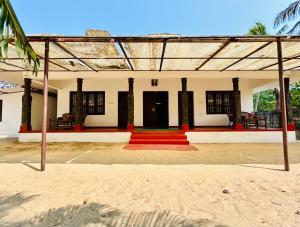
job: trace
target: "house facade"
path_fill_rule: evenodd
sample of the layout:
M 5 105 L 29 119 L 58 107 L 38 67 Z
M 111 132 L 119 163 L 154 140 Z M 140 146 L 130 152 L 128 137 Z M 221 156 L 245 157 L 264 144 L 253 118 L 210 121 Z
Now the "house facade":
M 171 132 L 175 130 L 183 132 L 191 143 L 257 143 L 281 142 L 282 130 L 270 128 L 266 125 L 257 125 L 248 128 L 242 120 L 241 113 L 253 113 L 253 93 L 264 89 L 279 87 L 278 80 L 276 40 L 264 38 L 250 41 L 246 38 L 236 38 L 230 37 L 187 39 L 169 36 L 111 38 L 106 35 L 91 32 L 88 40 L 83 37 L 46 37 L 46 40 L 53 40 L 45 43 L 45 37 L 29 37 L 34 48 L 41 58 L 41 68 L 49 69 L 48 77 L 48 141 L 59 142 L 70 141 L 95 142 L 128 142 L 133 133 L 145 130 L 162 130 Z M 7 94 L 8 98 L 15 96 L 19 103 L 14 105 L 18 112 L 19 118 L 15 121 L 14 128 L 19 128 L 18 139 L 22 142 L 40 141 L 42 125 L 38 123 L 40 115 L 34 112 L 41 112 L 44 106 L 37 93 L 42 93 L 44 74 L 42 70 L 36 75 L 32 75 L 21 62 L 17 62 L 16 56 L 11 56 L 9 63 L 0 63 L 0 80 L 10 81 L 23 87 L 23 92 L 16 94 Z M 286 84 L 300 81 L 297 54 L 298 42 L 288 42 L 283 43 L 284 75 Z M 57 119 L 65 114 L 74 114 L 74 125 L 69 129 L 57 129 Z M 292 121 L 288 121 L 288 142 L 295 142 L 295 128 Z M 3 114 L 8 108 L 5 104 L 7 98 L 3 96 Z M 49 57 L 49 65 L 45 67 L 43 59 Z M 45 53 L 45 45 L 49 45 L 49 53 Z M 4 125 L 0 132 L 5 132 Z

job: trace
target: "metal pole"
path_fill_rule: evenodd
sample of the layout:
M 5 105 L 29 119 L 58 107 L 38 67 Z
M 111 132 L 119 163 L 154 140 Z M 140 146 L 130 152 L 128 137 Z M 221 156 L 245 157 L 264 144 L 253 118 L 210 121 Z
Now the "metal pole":
M 47 125 L 47 121 L 48 101 L 48 80 L 49 60 L 49 41 L 46 41 L 45 44 L 45 48 L 44 67 L 44 79 L 43 96 L 44 100 L 43 105 L 43 115 L 42 130 L 42 134 L 41 153 L 41 171 L 43 171 L 45 170 L 46 150 L 46 145 Z
M 278 39 L 277 42 L 278 62 L 279 77 L 280 93 L 281 114 L 282 126 L 283 143 L 284 157 L 284 165 L 285 171 L 289 171 L 288 149 L 287 132 L 287 123 L 286 104 L 286 100 L 284 83 L 283 70 L 282 52 L 282 48 L 280 39 Z

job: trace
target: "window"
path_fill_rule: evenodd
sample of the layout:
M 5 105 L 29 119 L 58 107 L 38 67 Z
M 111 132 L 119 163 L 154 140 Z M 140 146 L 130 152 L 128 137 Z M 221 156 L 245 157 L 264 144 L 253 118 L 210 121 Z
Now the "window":
M 227 114 L 232 113 L 233 105 L 233 92 L 231 91 L 206 91 L 206 104 L 207 114 Z
M 2 122 L 2 110 L 3 102 L 4 101 L 0 100 L 0 122 Z
M 83 113 L 85 113 L 87 115 L 104 115 L 105 113 L 105 92 L 101 91 L 99 92 L 82 92 L 83 94 Z M 76 102 L 77 92 L 70 92 L 70 113 L 75 113 L 76 107 Z

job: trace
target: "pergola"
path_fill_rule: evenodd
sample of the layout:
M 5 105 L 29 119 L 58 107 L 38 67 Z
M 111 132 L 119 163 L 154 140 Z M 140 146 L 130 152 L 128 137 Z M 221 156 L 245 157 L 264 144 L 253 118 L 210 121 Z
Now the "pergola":
M 187 37 L 172 35 L 149 35 L 151 36 L 125 37 L 95 36 L 28 36 L 27 38 L 40 58 L 41 64 L 40 72 L 44 74 L 44 100 L 41 155 L 41 171 L 45 170 L 46 139 L 47 129 L 48 72 L 80 72 L 121 71 L 210 71 L 278 71 L 280 92 L 283 144 L 285 170 L 289 171 L 288 152 L 286 102 L 283 71 L 300 71 L 300 36 L 213 36 Z M 0 71 L 28 71 L 32 68 L 16 55 L 13 42 L 9 44 L 8 58 L 0 63 Z

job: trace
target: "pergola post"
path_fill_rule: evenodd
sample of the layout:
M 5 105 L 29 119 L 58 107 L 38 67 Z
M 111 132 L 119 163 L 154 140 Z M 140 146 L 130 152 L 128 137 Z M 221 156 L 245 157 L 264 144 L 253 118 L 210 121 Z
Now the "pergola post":
M 22 116 L 21 121 L 20 132 L 25 132 L 30 131 L 32 130 L 31 121 L 31 106 L 32 102 L 31 89 L 31 79 L 27 78 L 24 78 L 24 93 L 22 97 Z
M 129 86 L 128 97 L 128 117 L 127 130 L 131 130 L 130 131 L 134 130 L 134 93 L 133 88 L 134 80 L 133 78 L 129 78 L 128 81 Z
M 82 130 L 83 124 L 82 126 L 83 110 L 83 96 L 82 89 L 83 79 L 81 78 L 77 78 L 77 90 L 76 101 L 75 118 L 75 124 L 74 129 L 75 131 L 79 131 Z
M 233 112 L 234 120 L 233 118 L 234 123 L 233 127 L 235 128 L 233 129 L 242 129 L 243 127 L 241 121 L 241 100 L 239 86 L 239 78 L 234 78 L 232 79 L 233 87 Z
M 285 94 L 286 99 L 286 103 L 287 121 L 287 129 L 290 130 L 295 130 L 296 128 L 295 124 L 293 120 L 293 113 L 292 102 L 292 98 L 289 90 L 290 82 L 290 78 L 286 77 L 285 79 L 284 77 Z
M 182 109 L 182 124 L 181 126 L 182 130 L 187 131 L 189 130 L 188 106 L 188 102 L 187 85 L 187 78 L 183 78 L 181 79 L 182 87 L 181 97 Z
M 41 171 L 44 171 L 45 169 L 46 153 L 46 145 L 47 125 L 47 121 L 48 101 L 48 81 L 49 61 L 49 41 L 46 41 L 45 43 L 45 47 L 44 66 L 44 70 L 43 97 L 43 115 L 42 130 L 42 134 L 41 153 Z
M 284 167 L 286 171 L 289 171 L 288 149 L 287 132 L 287 120 L 286 103 L 286 99 L 284 82 L 283 71 L 282 52 L 282 47 L 280 39 L 278 39 L 277 42 L 278 63 L 279 80 L 280 90 L 280 101 L 281 113 L 282 131 L 283 141 L 284 161 Z

